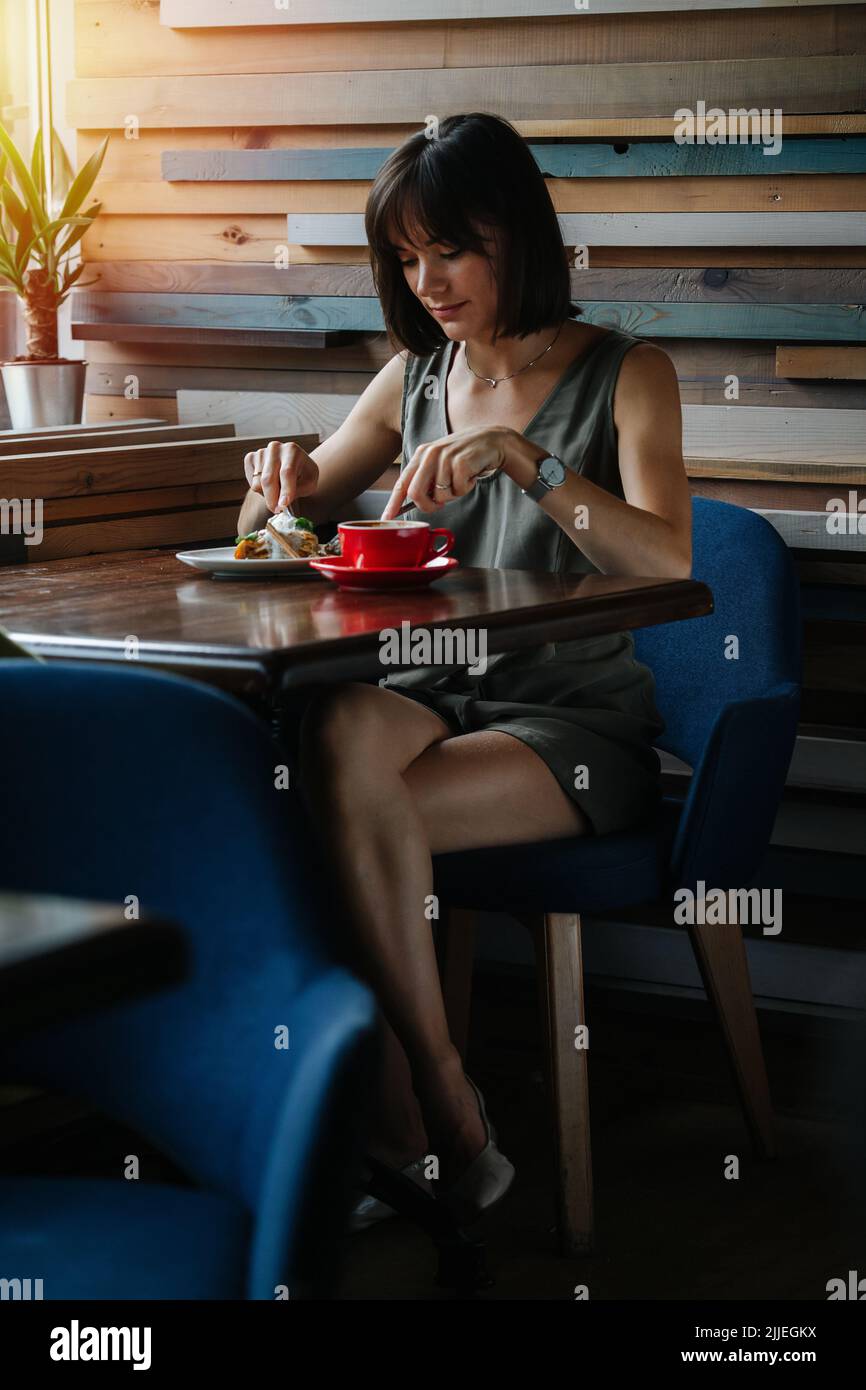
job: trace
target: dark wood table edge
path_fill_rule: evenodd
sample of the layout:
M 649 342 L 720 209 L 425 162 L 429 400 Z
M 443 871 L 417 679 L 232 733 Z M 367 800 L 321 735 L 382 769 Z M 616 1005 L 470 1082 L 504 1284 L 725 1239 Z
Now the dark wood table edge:
M 347 637 L 321 638 L 302 647 L 270 650 L 190 644 L 141 642 L 134 662 L 125 655 L 125 642 L 45 636 L 12 629 L 11 638 L 47 660 L 80 660 L 154 668 L 207 681 L 239 693 L 260 694 L 334 680 L 362 679 L 378 673 L 380 638 L 377 629 Z M 639 591 L 639 599 L 646 611 L 636 620 L 633 611 L 637 595 L 633 589 L 610 595 L 579 595 L 554 601 L 556 609 L 546 612 L 535 604 L 498 613 L 410 621 L 411 631 L 486 629 L 490 654 L 540 645 L 553 640 L 588 637 L 708 615 L 714 608 L 710 587 L 694 579 L 662 580 Z M 396 671 L 407 667 L 396 664 L 388 668 Z M 285 668 L 288 653 L 292 664 Z
M 411 622 L 412 631 L 486 629 L 488 654 L 534 647 L 555 640 L 580 639 L 706 615 L 714 610 L 711 589 L 697 581 L 674 579 L 642 592 L 653 611 L 647 612 L 645 621 L 616 622 L 616 613 L 634 606 L 634 591 L 621 594 L 557 600 L 557 610 L 540 617 L 536 606 L 490 615 L 478 614 L 466 618 Z M 305 658 L 283 672 L 281 686 L 285 690 L 324 679 L 352 679 L 381 672 L 379 634 L 372 632 L 351 639 L 351 650 L 338 650 L 344 639 L 329 651 L 330 644 L 321 643 Z M 692 599 L 687 612 L 683 611 L 683 594 L 690 594 Z M 388 670 L 412 669 L 404 664 L 394 663 Z M 578 634 L 573 631 L 577 618 L 580 626 Z

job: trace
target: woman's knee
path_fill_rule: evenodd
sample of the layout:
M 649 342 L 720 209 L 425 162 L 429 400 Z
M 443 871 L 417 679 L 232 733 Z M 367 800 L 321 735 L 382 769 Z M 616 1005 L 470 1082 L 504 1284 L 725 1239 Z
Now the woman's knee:
M 367 776 L 379 777 L 386 771 L 402 772 L 426 748 L 448 733 L 447 726 L 424 706 L 377 686 L 360 683 L 350 683 L 327 689 L 311 703 L 306 712 L 300 733 L 301 767 L 331 775 L 345 773 L 357 779 Z

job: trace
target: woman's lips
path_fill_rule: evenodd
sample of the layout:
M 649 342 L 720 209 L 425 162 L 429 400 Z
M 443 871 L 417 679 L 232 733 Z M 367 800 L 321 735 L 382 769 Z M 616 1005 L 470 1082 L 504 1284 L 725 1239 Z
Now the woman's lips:
M 439 308 L 431 308 L 431 312 L 439 319 L 446 320 L 455 317 L 468 301 L 463 301 L 456 304 Z

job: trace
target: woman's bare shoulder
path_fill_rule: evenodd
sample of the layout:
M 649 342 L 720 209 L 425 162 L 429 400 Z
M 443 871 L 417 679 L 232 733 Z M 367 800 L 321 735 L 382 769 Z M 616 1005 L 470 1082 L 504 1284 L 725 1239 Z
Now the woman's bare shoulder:
M 626 391 L 652 389 L 659 386 L 666 387 L 677 382 L 676 369 L 670 356 L 657 344 L 644 341 L 634 344 L 624 355 L 621 363 L 618 382 L 622 382 Z
M 399 435 L 401 427 L 402 401 L 405 366 L 410 355 L 406 349 L 396 353 L 383 365 L 367 387 L 365 394 L 370 407 L 387 426 Z
M 647 418 L 657 417 L 659 412 L 672 411 L 679 414 L 680 400 L 677 372 L 671 357 L 655 343 L 641 342 L 631 347 L 621 359 L 613 398 L 614 418 L 617 425 L 629 415 L 644 414 Z

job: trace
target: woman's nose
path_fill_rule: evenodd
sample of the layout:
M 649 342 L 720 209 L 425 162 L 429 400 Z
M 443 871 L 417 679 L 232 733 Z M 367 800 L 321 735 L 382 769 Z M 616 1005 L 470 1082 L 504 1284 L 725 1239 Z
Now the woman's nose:
M 435 297 L 436 276 L 432 267 L 420 265 L 418 274 L 417 287 L 418 294 L 426 297 L 430 296 Z M 441 285 L 441 275 L 438 283 Z

